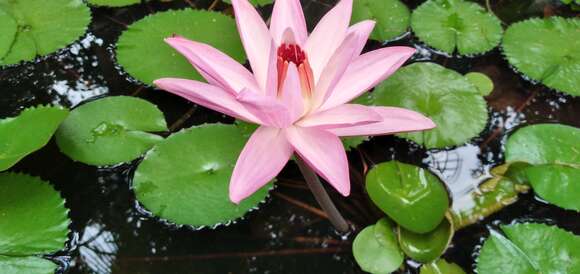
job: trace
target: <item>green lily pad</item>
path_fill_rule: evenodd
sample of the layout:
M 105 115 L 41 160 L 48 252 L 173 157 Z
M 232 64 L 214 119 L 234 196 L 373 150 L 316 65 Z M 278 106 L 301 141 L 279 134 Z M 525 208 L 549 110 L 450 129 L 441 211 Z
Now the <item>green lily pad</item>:
M 557 124 L 539 124 L 522 128 L 509 137 L 506 146 L 506 162 L 524 162 L 533 165 L 524 169 L 525 177 L 539 196 L 549 202 L 564 208 L 580 211 L 580 201 L 576 195 L 580 189 L 580 153 L 580 129 L 569 126 Z
M 31 61 L 37 56 L 47 55 L 60 49 L 63 48 L 84 34 L 90 22 L 91 17 L 89 8 L 80 0 L 13 0 L 0 2 L 0 10 L 9 15 L 10 19 L 6 16 L 0 16 L 0 29 L 11 29 L 14 22 L 17 24 L 17 30 L 15 34 L 9 31 L 7 36 L 0 38 L 0 66 L 14 64 L 24 61 Z M 5 39 L 11 40 L 10 46 L 8 50 L 2 52 L 2 45 Z
M 117 45 L 117 60 L 123 69 L 133 77 L 147 84 L 152 85 L 153 81 L 160 78 L 169 77 L 199 80 L 203 79 L 187 60 L 179 53 L 164 42 L 165 38 L 177 35 L 193 40 L 209 44 L 240 62 L 244 62 L 245 58 L 244 50 L 239 37 L 234 19 L 221 13 L 199 10 L 185 9 L 154 13 L 130 25 L 119 38 Z
M 364 271 L 376 274 L 388 274 L 398 269 L 403 262 L 404 257 L 398 245 L 393 229 L 393 225 L 384 217 L 374 225 L 369 226 L 362 230 L 356 237 L 353 243 L 353 254 L 355 259 L 358 264 Z
M 420 270 L 420 274 L 465 274 L 465 271 L 455 263 L 450 263 L 443 259 L 440 259 L 436 261 L 428 264 L 423 265 Z
M 142 2 L 142 0 L 87 0 L 87 3 L 91 5 L 97 6 L 116 7 L 120 7 L 143 3 Z M 144 1 L 148 1 L 150 0 L 146 0 Z
M 351 21 L 353 24 L 365 20 L 372 20 L 376 22 L 375 26 L 369 38 L 380 41 L 391 40 L 398 37 L 407 32 L 410 24 L 410 12 L 407 6 L 398 0 L 355 0 L 353 4 Z
M 394 161 L 382 163 L 373 167 L 368 174 L 366 180 L 366 189 L 371 199 L 380 209 L 401 226 L 411 231 L 418 233 L 425 233 L 431 231 L 437 227 L 444 218 L 445 213 L 449 205 L 449 200 L 447 192 L 441 181 L 434 175 L 422 168 L 415 166 Z
M 428 148 L 442 148 L 462 144 L 475 137 L 485 128 L 488 118 L 487 105 L 479 90 L 464 76 L 452 70 L 447 69 L 435 63 L 414 63 L 401 69 L 388 79 L 379 85 L 371 94 L 371 101 L 373 105 L 392 106 L 410 109 L 422 113 L 433 120 L 437 127 L 431 130 L 414 133 L 397 134 L 399 136 L 410 139 Z
M 257 7 L 260 6 L 264 6 L 270 4 L 272 4 L 274 0 L 249 0 L 249 2 L 253 5 Z M 231 0 L 224 0 L 225 3 L 231 4 Z
M 103 98 L 82 105 L 74 109 L 61 125 L 56 134 L 56 141 L 61 151 L 72 159 L 87 164 L 100 166 L 117 164 L 130 161 L 138 157 L 162 140 L 162 137 L 148 132 L 160 132 L 168 130 L 163 113 L 154 105 L 142 99 L 125 96 L 116 96 Z
M 555 16 L 545 19 L 535 18 L 512 24 L 506 31 L 502 46 L 508 61 L 518 70 L 533 80 L 539 81 L 549 87 L 565 92 L 574 96 L 580 96 L 580 49 L 580 19 L 570 19 Z
M 22 257 L 16 257 L 4 256 L 0 255 L 0 269 L 2 270 L 2 274 L 20 274 L 24 273 L 45 274 L 54 274 L 58 267 L 58 265 L 48 260 L 37 257 L 32 256 Z
M 266 198 L 271 184 L 265 186 L 237 206 L 229 200 L 228 190 L 230 178 L 237 159 L 247 139 L 242 134 L 234 125 L 212 124 L 206 124 L 175 133 L 157 145 L 149 152 L 136 170 L 133 182 L 137 198 L 146 208 L 156 215 L 177 224 L 190 225 L 195 227 L 212 226 L 228 223 L 243 216 L 247 212 L 255 207 Z
M 0 171 L 6 170 L 15 164 L 27 155 L 45 146 L 48 142 L 60 124 L 68 116 L 68 110 L 60 107 L 50 107 L 40 106 L 38 107 L 25 109 L 18 116 L 10 118 L 0 119 Z
M 4 57 L 9 51 L 16 37 L 17 29 L 18 31 L 18 26 L 14 18 L 7 13 L 0 9 L 0 31 L 3 35 L 0 38 L 0 57 Z
M 460 55 L 467 55 L 483 53 L 492 49 L 498 45 L 502 37 L 502 29 L 500 20 L 494 15 L 485 11 L 485 9 L 478 4 L 472 2 L 460 0 L 428 0 L 415 9 L 411 16 L 411 25 L 414 32 L 419 38 L 430 46 L 438 50 L 451 54 L 456 50 Z
M 0 200 L 0 231 L 0 255 L 9 256 L 25 256 L 37 254 L 53 253 L 63 248 L 68 236 L 68 227 L 70 223 L 67 210 L 64 205 L 64 201 L 58 192 L 54 190 L 52 186 L 38 178 L 22 174 L 0 173 L 0 192 L 3 196 Z
M 494 274 L 517 273 L 527 274 L 540 273 L 577 273 L 580 268 L 580 237 L 554 226 L 550 226 L 542 224 L 528 223 L 524 224 L 518 224 L 501 227 L 507 238 L 498 232 L 492 231 L 491 235 L 484 243 L 477 261 L 477 273 Z
M 493 81 L 486 75 L 482 73 L 476 72 L 470 72 L 465 75 L 465 76 L 478 90 L 482 96 L 486 96 L 490 94 L 493 90 L 494 86 Z
M 421 234 L 406 230 L 405 228 L 399 227 L 398 232 L 398 238 L 400 246 L 404 253 L 411 258 L 419 262 L 427 263 L 433 261 L 443 254 L 450 242 L 454 234 L 453 224 L 449 220 L 445 219 L 432 231 Z

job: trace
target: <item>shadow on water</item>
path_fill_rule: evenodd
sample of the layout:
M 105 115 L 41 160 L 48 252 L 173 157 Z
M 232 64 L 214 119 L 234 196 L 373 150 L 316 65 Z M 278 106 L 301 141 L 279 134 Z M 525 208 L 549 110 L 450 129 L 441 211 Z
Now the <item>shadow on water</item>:
M 136 201 L 130 185 L 130 179 L 137 163 L 108 168 L 96 168 L 73 162 L 59 152 L 52 141 L 48 146 L 26 158 L 11 170 L 25 172 L 50 180 L 66 199 L 73 222 L 68 248 L 50 257 L 63 264 L 62 273 L 172 273 L 361 273 L 351 254 L 351 244 L 355 234 L 341 236 L 335 233 L 328 221 L 316 209 L 316 204 L 300 177 L 296 167 L 290 163 L 281 175 L 276 188 L 260 210 L 252 212 L 234 225 L 198 230 L 166 224 L 144 213 Z M 490 120 L 485 131 L 466 145 L 449 149 L 428 151 L 395 137 L 379 137 L 365 143 L 349 154 L 353 172 L 353 194 L 347 200 L 331 190 L 333 198 L 357 231 L 379 219 L 380 213 L 369 201 L 362 186 L 362 175 L 366 166 L 394 159 L 427 167 L 444 180 L 457 208 L 470 203 L 464 197 L 489 175 L 490 168 L 502 162 L 502 147 L 508 133 L 525 124 L 556 122 L 580 127 L 580 99 L 563 95 L 523 80 L 503 59 L 499 50 L 472 58 L 444 57 L 419 44 L 421 55 L 416 59 L 434 61 L 463 73 L 474 71 L 484 72 L 492 78 L 496 86 L 493 93 L 486 97 L 490 111 Z M 101 95 L 135 95 L 155 103 L 163 110 L 169 123 L 179 129 L 206 122 L 232 122 L 227 118 L 214 112 L 196 107 L 182 99 L 129 81 L 116 67 L 112 54 L 114 42 L 126 25 L 154 11 L 186 7 L 191 3 L 200 7 L 210 7 L 210 1 L 175 1 L 166 3 L 156 2 L 118 9 L 94 8 L 90 33 L 64 51 L 35 63 L 4 69 L 0 73 L 0 117 L 14 116 L 24 108 L 41 104 L 58 104 L 71 107 Z M 483 221 L 458 232 L 444 257 L 459 264 L 466 270 L 473 270 L 474 253 L 490 228 L 502 223 L 531 219 L 555 224 L 580 234 L 580 226 L 574 213 L 544 203 L 527 193 L 515 204 Z M 551 1 L 491 1 L 500 3 L 493 6 L 497 14 L 507 23 L 548 11 L 561 12 Z M 314 23 L 332 6 L 333 1 L 305 1 L 303 6 Z M 388 45 L 414 45 L 419 43 L 411 34 Z M 419 273 L 410 261 L 401 273 Z M 226 4 L 218 4 L 217 8 L 231 13 Z M 421 1 L 405 1 L 412 9 Z M 366 50 L 382 46 L 371 41 Z M 265 7 L 262 14 L 269 14 L 271 7 Z

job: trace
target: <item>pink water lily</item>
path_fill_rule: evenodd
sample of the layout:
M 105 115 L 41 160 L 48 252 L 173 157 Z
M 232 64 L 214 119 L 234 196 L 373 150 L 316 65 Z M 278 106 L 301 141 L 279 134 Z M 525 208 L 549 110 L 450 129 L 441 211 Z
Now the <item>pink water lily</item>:
M 430 129 L 435 126 L 431 120 L 416 112 L 396 107 L 372 107 L 348 103 L 391 75 L 416 51 L 407 47 L 386 47 L 360 55 L 374 25 L 374 21 L 364 21 L 349 27 L 353 0 L 342 0 L 324 16 L 309 36 L 299 0 L 279 0 L 275 2 L 269 29 L 252 5 L 246 0 L 232 0 L 238 30 L 250 64 L 252 72 L 225 54 L 209 45 L 177 37 L 166 38 L 166 42 L 186 57 L 202 76 L 206 79 L 207 83 L 187 79 L 165 78 L 156 80 L 155 84 L 160 88 L 185 98 L 195 103 L 245 121 L 261 125 L 251 136 L 238 159 L 230 181 L 229 195 L 232 202 L 238 203 L 272 180 L 283 168 L 295 152 L 318 174 L 344 196 L 349 195 L 350 187 L 347 157 L 339 136 L 369 136 Z

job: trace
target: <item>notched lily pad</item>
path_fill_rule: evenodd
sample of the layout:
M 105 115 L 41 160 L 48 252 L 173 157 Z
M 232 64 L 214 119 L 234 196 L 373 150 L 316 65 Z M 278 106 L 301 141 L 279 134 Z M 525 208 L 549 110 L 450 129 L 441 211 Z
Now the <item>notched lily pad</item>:
M 65 202 L 57 191 L 49 184 L 36 177 L 22 174 L 6 173 L 0 173 L 0 192 L 3 196 L 0 200 L 0 236 L 0 255 L 11 256 L 23 256 L 52 253 L 64 248 L 65 243 L 67 239 L 70 222 L 68 218 L 68 209 L 64 207 Z
M 159 217 L 181 225 L 188 225 L 196 227 L 213 226 L 228 223 L 242 216 L 265 199 L 272 185 L 268 184 L 238 205 L 232 203 L 229 199 L 229 181 L 238 157 L 247 139 L 242 134 L 239 129 L 232 125 L 214 124 L 206 124 L 175 133 L 149 151 L 137 169 L 134 176 L 133 185 L 137 198 L 146 208 Z
M 20 274 L 24 273 L 45 274 L 54 274 L 58 267 L 55 263 L 45 259 L 33 256 L 20 257 L 16 257 L 4 256 L 0 255 L 0 269 L 2 270 L 2 274 Z
M 21 112 L 18 116 L 10 118 L 0 119 L 0 171 L 8 169 L 27 155 L 41 148 L 46 145 L 60 124 L 68 115 L 68 110 L 61 107 L 39 106 L 38 107 L 28 108 Z
M 506 31 L 502 45 L 504 53 L 511 65 L 531 79 L 541 82 L 548 87 L 562 91 L 575 96 L 580 96 L 580 49 L 580 19 L 554 16 L 546 19 L 535 18 L 512 24 Z
M 160 78 L 169 77 L 199 80 L 203 79 L 188 61 L 180 54 L 164 42 L 165 38 L 175 35 L 179 35 L 192 40 L 209 44 L 240 62 L 244 62 L 245 54 L 236 27 L 234 19 L 221 13 L 199 10 L 184 9 L 159 12 L 148 16 L 130 25 L 119 38 L 116 51 L 117 60 L 126 72 L 141 82 L 152 85 L 153 81 Z
M 407 256 L 419 262 L 426 263 L 433 261 L 443 254 L 447 248 L 454 234 L 454 230 L 453 223 L 449 220 L 446 217 L 434 230 L 429 232 L 420 234 L 409 231 L 404 228 L 399 227 L 398 232 L 398 238 L 401 248 Z
M 477 263 L 477 269 L 478 273 L 494 274 L 517 273 L 576 273 L 580 266 L 580 237 L 557 227 L 533 223 L 525 223 L 506 226 L 501 226 L 502 231 L 507 235 L 505 236 L 496 231 L 491 231 L 491 235 L 483 244 Z
M 0 66 L 16 64 L 22 61 L 31 61 L 37 56 L 47 55 L 65 47 L 84 34 L 90 22 L 91 17 L 89 8 L 80 0 L 12 0 L 0 2 L 0 9 L 5 15 L 0 14 L 0 29 L 3 36 L 0 40 Z M 16 32 L 12 33 L 13 23 L 17 23 Z M 5 49 L 8 40 L 10 40 L 9 48 Z M 5 28 L 8 35 L 4 36 Z
M 374 225 L 369 226 L 362 230 L 356 237 L 353 243 L 353 254 L 357 263 L 364 271 L 376 274 L 386 274 L 391 273 L 399 268 L 403 262 L 404 256 L 399 248 L 395 234 L 393 230 L 393 225 L 388 219 L 383 218 Z
M 380 209 L 401 226 L 416 233 L 425 233 L 431 231 L 437 227 L 444 218 L 445 213 L 449 205 L 449 200 L 447 192 L 441 181 L 427 170 L 419 167 L 394 161 L 382 163 L 373 167 L 368 174 L 366 180 L 366 189 L 371 199 Z
M 91 5 L 97 6 L 114 7 L 120 7 L 132 5 L 139 4 L 143 2 L 149 1 L 151 0 L 87 0 L 87 3 Z
M 117 164 L 130 161 L 138 157 L 162 140 L 162 137 L 148 132 L 162 132 L 168 130 L 163 113 L 154 105 L 142 99 L 124 96 L 102 98 L 82 105 L 74 109 L 68 117 L 61 125 L 56 134 L 56 141 L 61 151 L 74 160 L 87 164 L 100 166 Z
M 353 2 L 352 16 L 351 21 L 353 24 L 364 20 L 372 20 L 376 22 L 375 26 L 369 38 L 376 40 L 381 41 L 391 40 L 396 38 L 407 32 L 410 24 L 410 12 L 407 6 L 398 0 L 357 0 Z
M 488 118 L 487 105 L 481 93 L 465 76 L 434 63 L 414 63 L 401 69 L 388 79 L 379 85 L 371 94 L 371 101 L 373 105 L 390 106 L 400 107 L 420 112 L 433 120 L 437 127 L 430 130 L 414 133 L 397 134 L 399 136 L 410 139 L 428 148 L 442 148 L 462 144 L 477 136 L 485 128 Z
M 414 10 L 411 17 L 411 25 L 414 32 L 419 38 L 430 46 L 438 50 L 451 54 L 456 51 L 462 55 L 468 55 L 484 53 L 492 49 L 498 45 L 502 37 L 502 29 L 500 20 L 494 15 L 485 11 L 479 4 L 462 0 L 428 0 Z

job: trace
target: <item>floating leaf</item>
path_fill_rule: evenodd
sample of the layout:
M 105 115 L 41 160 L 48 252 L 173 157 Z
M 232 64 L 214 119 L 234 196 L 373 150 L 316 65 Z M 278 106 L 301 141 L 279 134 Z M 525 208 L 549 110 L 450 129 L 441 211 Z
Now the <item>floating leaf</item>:
M 366 20 L 372 20 L 376 22 L 375 27 L 369 38 L 380 41 L 391 40 L 405 33 L 409 27 L 410 21 L 410 12 L 406 5 L 397 0 L 357 0 L 353 2 L 352 16 L 351 21 L 354 23 Z
M 46 145 L 60 124 L 68 114 L 68 110 L 60 107 L 52 107 L 38 106 L 40 107 L 24 109 L 17 117 L 0 119 L 0 171 L 8 169 L 27 155 L 41 148 Z
M 114 7 L 120 7 L 132 5 L 141 3 L 144 1 L 140 0 L 87 0 L 87 2 L 91 5 L 99 6 Z M 143 0 L 146 1 L 150 1 L 148 0 Z
M 519 273 L 577 273 L 580 268 L 580 237 L 554 226 L 550 226 L 542 224 L 527 223 L 525 224 L 518 224 L 500 227 L 507 236 L 506 237 L 495 231 L 491 231 L 491 235 L 484 243 L 477 261 L 477 269 L 478 273 L 492 274 Z
M 32 256 L 22 257 L 16 257 L 4 256 L 0 255 L 0 269 L 2 270 L 2 274 L 21 274 L 25 273 L 44 274 L 54 274 L 58 267 L 55 263 L 41 258 Z
M 374 225 L 369 226 L 362 230 L 356 237 L 353 243 L 353 254 L 356 261 L 361 268 L 365 271 L 376 274 L 387 274 L 392 272 L 399 268 L 403 262 L 404 256 L 400 250 L 394 233 L 392 224 L 384 217 Z
M 255 6 L 264 6 L 273 3 L 274 0 L 249 0 L 250 3 Z M 231 4 L 231 0 L 224 0 L 225 3 Z
M 188 129 L 172 135 L 152 149 L 141 163 L 135 173 L 133 186 L 138 200 L 149 210 L 154 214 L 173 223 L 189 225 L 197 227 L 204 226 L 212 226 L 229 222 L 242 216 L 251 209 L 256 207 L 266 197 L 271 185 L 266 185 L 238 205 L 234 204 L 229 200 L 228 189 L 230 178 L 237 159 L 247 139 L 241 133 L 235 126 L 218 124 L 207 124 Z
M 580 50 L 580 19 L 570 19 L 554 16 L 546 19 L 535 18 L 513 24 L 507 29 L 502 44 L 504 53 L 511 64 L 524 74 L 534 80 L 539 81 L 547 86 L 570 94 L 574 96 L 580 96 Z
M 75 108 L 61 125 L 56 134 L 56 141 L 61 151 L 74 160 L 91 165 L 111 165 L 134 160 L 164 138 L 148 132 L 159 132 L 168 130 L 163 114 L 156 106 L 142 99 L 124 96 L 116 96 L 104 98 L 90 102 Z
M 475 3 L 461 0 L 428 0 L 415 9 L 411 17 L 411 25 L 413 30 L 419 38 L 430 46 L 438 50 L 451 54 L 456 50 L 462 55 L 466 55 L 482 53 L 489 51 L 498 45 L 502 37 L 502 29 L 500 21 L 497 17 L 492 14 L 487 12 L 479 5 Z
M 132 24 L 120 37 L 117 44 L 117 59 L 120 65 L 133 77 L 147 84 L 152 84 L 154 80 L 161 78 L 168 77 L 202 80 L 200 75 L 184 57 L 164 42 L 165 38 L 177 35 L 193 40 L 209 44 L 215 47 L 240 62 L 245 61 L 245 55 L 236 27 L 234 19 L 221 13 L 199 10 L 184 9 L 159 12 L 148 16 Z
M 0 36 L 0 58 L 2 58 L 8 53 L 14 42 L 18 28 L 18 26 L 16 22 L 12 16 L 0 9 L 0 33 L 2 33 L 2 36 Z
M 434 230 L 427 233 L 420 234 L 409 231 L 404 228 L 399 227 L 398 232 L 398 238 L 400 246 L 406 255 L 415 260 L 420 262 L 427 263 L 437 259 L 444 252 L 451 241 L 454 233 L 453 224 L 445 218 Z
M 440 259 L 436 261 L 428 264 L 423 265 L 420 270 L 420 274 L 465 274 L 464 270 L 456 264 L 454 263 L 450 263 L 443 259 Z
M 488 117 L 486 103 L 477 88 L 464 77 L 456 72 L 433 63 L 414 63 L 401 69 L 377 87 L 371 94 L 371 101 L 375 105 L 402 107 L 420 112 L 433 120 L 437 127 L 431 130 L 414 133 L 406 133 L 398 135 L 412 140 L 429 148 L 440 148 L 462 144 L 479 134 L 485 127 Z
M 524 168 L 525 176 L 537 194 L 547 201 L 564 208 L 580 211 L 580 201 L 577 196 L 580 190 L 580 147 L 580 129 L 569 126 L 557 124 L 539 124 L 522 128 L 509 137 L 506 147 L 506 162 L 524 162 L 535 166 Z
M 385 213 L 401 226 L 409 230 L 419 233 L 425 233 L 431 231 L 437 227 L 444 218 L 445 213 L 449 205 L 448 195 L 445 188 L 439 179 L 428 171 L 419 167 L 394 161 L 382 163 L 373 167 L 368 174 L 366 180 L 366 189 L 372 201 Z
M 67 239 L 68 229 L 70 222 L 68 218 L 68 211 L 64 205 L 64 201 L 57 192 L 47 183 L 38 178 L 22 174 L 0 173 L 0 192 L 3 196 L 0 200 L 0 231 L 0 255 L 11 256 L 26 256 L 35 254 L 52 253 L 64 248 L 64 244 Z
M 66 46 L 84 34 L 90 22 L 91 17 L 89 8 L 80 0 L 12 0 L 0 2 L 0 9 L 13 18 L 10 19 L 5 16 L 0 16 L 0 29 L 9 28 L 15 21 L 17 24 L 17 31 L 8 50 L 3 52 L 0 44 L 0 66 L 3 65 L 15 64 L 20 62 L 33 60 L 38 55 L 46 55 Z M 7 31 L 9 40 L 12 35 Z M 6 39 L 3 36 L 0 40 Z M 4 36 L 3 30 L 1 35 Z
M 494 87 L 494 85 L 491 79 L 486 75 L 482 73 L 476 72 L 470 72 L 465 75 L 465 76 L 478 90 L 482 96 L 486 96 L 490 94 L 492 91 Z

